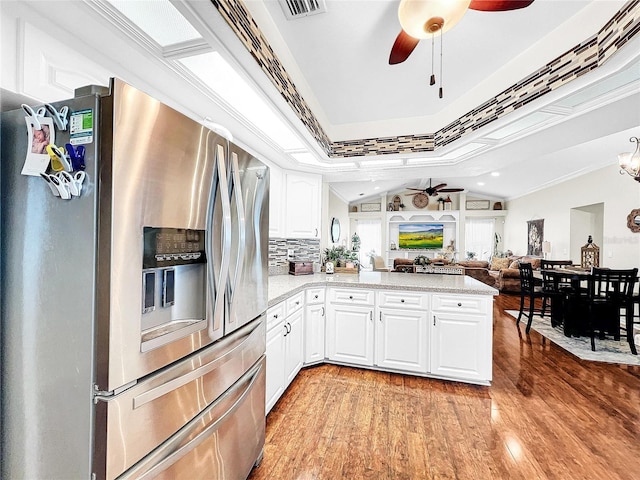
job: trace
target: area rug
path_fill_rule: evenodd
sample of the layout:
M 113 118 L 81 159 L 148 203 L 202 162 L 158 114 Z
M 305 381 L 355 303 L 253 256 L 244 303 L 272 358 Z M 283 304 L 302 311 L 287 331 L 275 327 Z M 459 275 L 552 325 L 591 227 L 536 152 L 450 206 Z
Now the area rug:
M 583 360 L 634 365 L 640 365 L 640 355 L 634 355 L 630 353 L 629 345 L 625 338 L 618 341 L 608 338 L 601 340 L 596 338 L 596 351 L 591 351 L 591 346 L 590 337 L 586 336 L 578 337 L 566 337 L 563 332 L 562 327 L 552 327 L 549 318 L 543 318 L 535 314 L 531 328 L 557 345 Z M 517 319 L 518 315 L 518 310 L 508 310 L 505 312 Z M 520 325 L 523 329 L 526 328 L 527 318 L 523 316 Z

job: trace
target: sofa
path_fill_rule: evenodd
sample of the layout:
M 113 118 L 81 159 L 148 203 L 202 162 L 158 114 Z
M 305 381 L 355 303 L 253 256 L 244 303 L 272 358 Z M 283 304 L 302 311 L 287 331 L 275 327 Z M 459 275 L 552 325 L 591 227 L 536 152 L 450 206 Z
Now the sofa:
M 393 263 L 393 272 L 402 272 L 409 273 L 413 272 L 413 260 L 404 258 L 394 258 Z
M 457 265 L 464 267 L 465 275 L 469 276 L 492 287 L 496 287 L 497 274 L 495 277 L 489 269 L 489 262 L 485 261 L 471 260 L 459 261 Z
M 493 258 L 490 263 L 486 261 L 465 260 L 457 263 L 465 268 L 465 275 L 473 277 L 486 284 L 498 289 L 502 293 L 520 293 L 520 278 L 518 262 L 531 263 L 534 270 L 539 270 L 541 258 L 530 256 L 511 256 L 503 258 Z

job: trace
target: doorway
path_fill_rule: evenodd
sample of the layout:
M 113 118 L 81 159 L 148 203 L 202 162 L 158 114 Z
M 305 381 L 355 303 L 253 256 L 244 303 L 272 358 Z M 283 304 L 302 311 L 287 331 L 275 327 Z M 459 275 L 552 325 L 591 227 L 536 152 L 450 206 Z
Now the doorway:
M 581 249 L 587 242 L 589 235 L 591 235 L 594 243 L 602 248 L 604 224 L 604 202 L 590 205 L 577 207 L 570 209 L 570 257 L 574 262 L 579 263 L 581 258 Z

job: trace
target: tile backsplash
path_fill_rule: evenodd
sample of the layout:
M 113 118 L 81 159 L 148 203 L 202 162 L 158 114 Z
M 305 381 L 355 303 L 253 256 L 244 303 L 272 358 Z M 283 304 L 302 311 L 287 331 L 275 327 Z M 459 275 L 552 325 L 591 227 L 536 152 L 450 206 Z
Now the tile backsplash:
M 289 249 L 293 250 L 293 258 L 297 260 L 302 260 L 314 262 L 320 262 L 320 239 L 299 239 L 269 238 L 269 253 L 268 257 L 269 275 L 273 275 L 288 274 L 289 262 L 287 252 Z

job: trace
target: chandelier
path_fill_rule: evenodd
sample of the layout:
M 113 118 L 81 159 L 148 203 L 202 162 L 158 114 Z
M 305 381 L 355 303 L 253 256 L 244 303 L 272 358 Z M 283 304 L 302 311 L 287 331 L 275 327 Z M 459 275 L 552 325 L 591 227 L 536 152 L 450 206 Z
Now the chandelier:
M 618 157 L 619 165 L 621 169 L 620 174 L 626 173 L 632 176 L 636 181 L 640 182 L 640 141 L 638 137 L 631 137 L 630 142 L 635 142 L 636 147 L 634 152 L 627 152 L 619 154 Z

